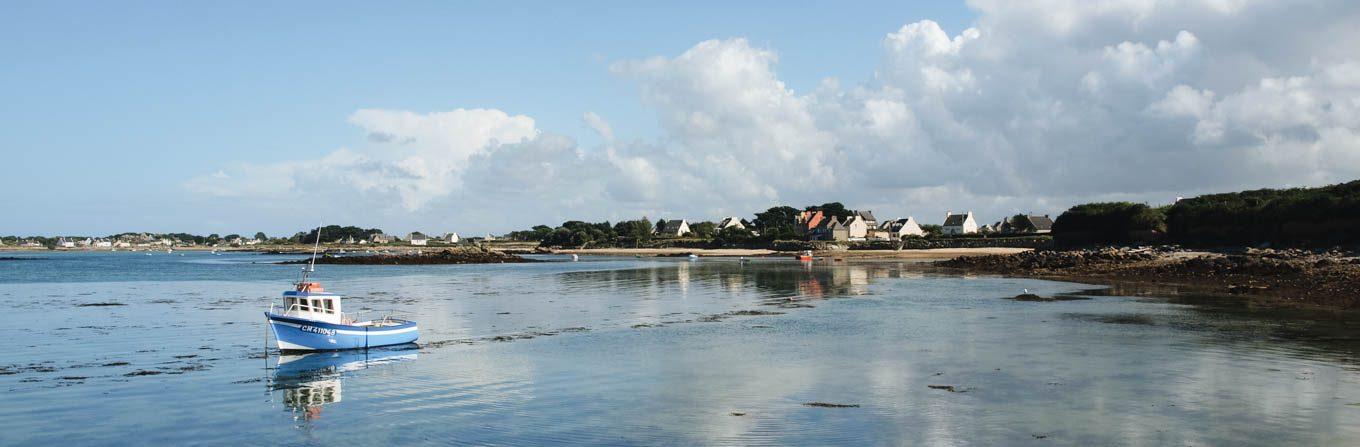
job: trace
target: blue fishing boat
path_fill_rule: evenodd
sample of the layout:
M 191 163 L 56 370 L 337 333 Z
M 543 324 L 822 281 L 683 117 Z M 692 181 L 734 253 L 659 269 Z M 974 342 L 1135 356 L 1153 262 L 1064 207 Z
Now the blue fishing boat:
M 418 338 L 418 327 L 416 322 L 387 315 L 377 319 L 362 320 L 356 315 L 344 313 L 341 295 L 324 291 L 319 282 L 309 280 L 309 274 L 314 272 L 316 252 L 315 248 L 310 266 L 303 268 L 301 280 L 296 283 L 294 289 L 283 292 L 283 302 L 281 307 L 272 302 L 265 315 L 278 349 L 282 351 L 318 351 L 360 349 L 409 343 L 415 342 Z M 320 232 L 318 228 L 317 243 L 319 248 Z

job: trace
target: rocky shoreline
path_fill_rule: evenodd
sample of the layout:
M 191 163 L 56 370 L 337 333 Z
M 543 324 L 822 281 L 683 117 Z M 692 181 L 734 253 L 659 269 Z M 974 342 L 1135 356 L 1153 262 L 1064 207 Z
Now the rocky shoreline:
M 1360 259 L 1356 253 L 1338 250 L 1302 250 L 1244 249 L 1213 251 L 1194 251 L 1172 246 L 1157 247 L 1118 248 L 1114 247 L 1074 250 L 1041 250 L 1010 254 L 967 257 L 935 262 L 936 266 L 975 272 L 1056 279 L 1093 280 L 1100 282 L 1137 282 L 1184 285 L 1219 293 L 1268 297 L 1279 303 L 1342 309 L 1360 309 Z
M 355 265 L 422 265 L 519 263 L 540 262 L 540 261 L 502 252 L 475 248 L 460 248 L 418 253 L 341 256 L 326 255 L 316 258 L 316 264 Z M 280 264 L 308 264 L 312 260 L 304 259 L 278 262 Z

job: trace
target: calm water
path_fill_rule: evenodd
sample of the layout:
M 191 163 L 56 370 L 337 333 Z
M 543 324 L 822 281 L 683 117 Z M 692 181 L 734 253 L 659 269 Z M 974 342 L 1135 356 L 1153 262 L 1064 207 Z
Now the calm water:
M 13 322 L 0 327 L 0 445 L 130 445 L 547 444 L 1247 445 L 1360 445 L 1360 326 L 1351 315 L 1257 311 L 1238 303 L 1177 296 L 1174 290 L 1113 289 L 1046 281 L 933 274 L 909 263 L 803 264 L 781 260 L 594 259 L 521 265 L 385 267 L 321 266 L 326 289 L 347 294 L 346 311 L 396 309 L 421 322 L 421 346 L 356 353 L 265 358 L 262 310 L 293 280 L 297 267 L 266 264 L 286 257 L 249 254 L 24 253 L 33 260 L 0 261 L 0 300 Z M 1091 299 L 1040 303 L 1004 300 L 1026 288 L 1041 295 L 1076 294 Z M 846 409 L 805 406 L 809 402 L 857 405 Z

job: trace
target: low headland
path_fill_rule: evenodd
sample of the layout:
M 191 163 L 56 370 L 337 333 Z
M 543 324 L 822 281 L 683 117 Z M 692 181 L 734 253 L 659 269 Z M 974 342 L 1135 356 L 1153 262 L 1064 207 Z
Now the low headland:
M 936 266 L 968 272 L 1107 284 L 1116 283 L 1135 283 L 1177 286 L 1192 291 L 1266 298 L 1263 304 L 1341 309 L 1360 309 L 1360 257 L 1353 252 L 1334 250 L 1272 249 L 1194 250 L 1171 246 L 1150 247 L 1108 247 L 1066 250 L 1040 250 L 1001 255 L 963 257 L 934 262 Z

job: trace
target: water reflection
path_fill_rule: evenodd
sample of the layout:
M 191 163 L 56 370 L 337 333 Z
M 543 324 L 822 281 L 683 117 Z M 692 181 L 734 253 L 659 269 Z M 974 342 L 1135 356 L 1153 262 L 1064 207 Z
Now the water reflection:
M 310 422 L 321 418 L 323 407 L 342 401 L 343 379 L 346 374 L 399 362 L 417 360 L 416 344 L 409 344 L 388 349 L 324 352 L 296 355 L 278 355 L 274 372 L 267 382 L 269 392 L 282 392 L 281 401 L 297 421 Z
M 261 376 L 259 350 L 259 297 L 273 297 L 279 283 L 250 266 L 224 266 L 210 281 L 0 284 L 0 298 L 24 325 L 0 330 L 11 342 L 0 356 L 0 389 L 10 390 L 0 409 L 0 445 L 107 444 L 259 444 L 261 439 L 284 445 L 462 443 L 482 445 L 1027 445 L 1359 445 L 1360 423 L 1360 318 L 1263 310 L 1238 297 L 1194 298 L 1174 288 L 1088 290 L 1091 286 L 1018 278 L 949 275 L 912 262 L 749 260 L 600 259 L 588 262 L 455 266 L 334 266 L 335 287 L 353 296 L 355 310 L 395 308 L 420 316 L 423 338 L 416 363 L 414 350 L 326 353 L 270 359 L 272 369 Z M 1005 300 L 1026 289 L 1047 297 L 1073 292 L 1093 299 L 1039 303 Z M 174 263 L 143 261 L 124 270 L 176 268 Z M 860 405 L 852 408 L 809 408 L 808 401 Z M 88 302 L 118 302 L 123 306 L 75 307 Z M 266 382 L 269 404 L 260 404 L 260 384 Z M 110 264 L 131 261 L 110 255 Z M 958 387 L 951 393 L 929 385 Z
M 824 261 L 795 263 L 770 260 L 748 262 L 716 260 L 700 262 L 658 262 L 643 268 L 612 270 L 566 272 L 559 276 L 567 289 L 572 291 L 593 290 L 630 294 L 648 298 L 723 293 L 730 295 L 751 292 L 769 305 L 793 299 L 815 299 L 869 294 L 871 280 L 924 276 L 920 271 L 907 271 L 903 262 L 852 263 Z

